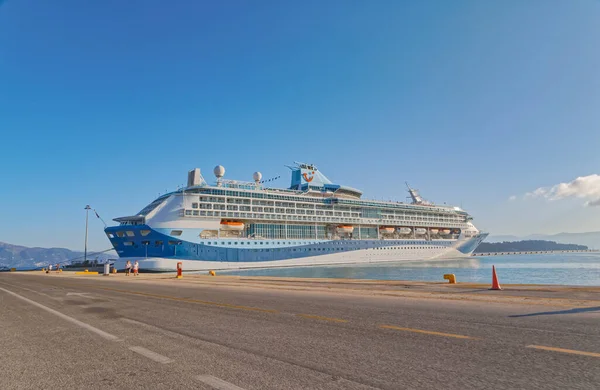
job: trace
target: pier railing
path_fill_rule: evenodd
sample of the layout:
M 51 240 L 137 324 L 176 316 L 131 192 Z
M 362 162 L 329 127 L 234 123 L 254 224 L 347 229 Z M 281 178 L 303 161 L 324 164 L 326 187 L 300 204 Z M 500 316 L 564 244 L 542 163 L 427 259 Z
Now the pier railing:
M 564 253 L 582 253 L 595 252 L 599 252 L 599 250 L 593 249 L 589 249 L 587 250 L 560 250 L 538 251 L 528 251 L 506 252 L 490 252 L 474 253 L 471 255 L 477 257 L 490 256 L 512 255 L 535 254 L 541 254 Z

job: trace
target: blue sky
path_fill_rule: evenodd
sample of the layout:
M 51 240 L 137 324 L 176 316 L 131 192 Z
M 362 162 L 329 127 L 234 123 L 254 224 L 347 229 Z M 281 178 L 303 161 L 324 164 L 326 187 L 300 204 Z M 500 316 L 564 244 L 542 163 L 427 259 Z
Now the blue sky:
M 289 185 L 286 164 L 296 160 L 315 163 L 331 180 L 362 189 L 370 198 L 404 200 L 406 179 L 432 201 L 460 204 L 474 215 L 477 225 L 497 235 L 600 230 L 600 207 L 586 207 L 587 194 L 572 193 L 557 197 L 551 186 L 599 173 L 600 161 L 600 2 L 595 0 L 563 1 L 335 1 L 155 1 L 0 1 L 0 125 L 1 143 L 0 241 L 35 246 L 83 247 L 85 216 L 83 208 L 89 202 L 105 220 L 137 212 L 159 193 L 185 183 L 187 170 L 199 166 L 208 177 L 216 163 L 226 166 L 228 178 L 247 179 L 258 169 L 267 177 L 283 175 L 277 186 Z M 110 247 L 99 220 L 90 220 L 90 249 L 102 250 Z M 523 196 L 543 186 L 536 196 Z M 590 181 L 592 194 L 598 182 Z

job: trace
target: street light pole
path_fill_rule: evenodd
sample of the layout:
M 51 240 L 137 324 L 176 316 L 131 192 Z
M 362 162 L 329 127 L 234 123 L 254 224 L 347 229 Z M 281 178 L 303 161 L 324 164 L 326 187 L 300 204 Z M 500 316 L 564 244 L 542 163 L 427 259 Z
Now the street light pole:
M 84 257 L 84 265 L 87 261 L 87 253 L 88 233 L 88 218 L 89 210 L 92 208 L 88 205 L 87 204 L 85 208 L 86 212 L 86 223 L 85 238 Z

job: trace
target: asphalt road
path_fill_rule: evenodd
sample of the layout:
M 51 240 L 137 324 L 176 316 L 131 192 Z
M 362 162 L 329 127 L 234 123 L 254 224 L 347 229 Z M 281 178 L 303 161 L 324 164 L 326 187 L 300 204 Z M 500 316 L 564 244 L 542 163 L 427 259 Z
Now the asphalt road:
M 564 304 L 533 304 L 393 296 L 374 296 L 369 294 L 277 289 L 230 283 L 226 285 L 128 277 L 62 277 L 58 275 L 0 273 L 0 389 L 130 388 L 175 389 L 470 389 L 496 388 L 511 389 L 600 389 L 600 305 L 569 307 Z

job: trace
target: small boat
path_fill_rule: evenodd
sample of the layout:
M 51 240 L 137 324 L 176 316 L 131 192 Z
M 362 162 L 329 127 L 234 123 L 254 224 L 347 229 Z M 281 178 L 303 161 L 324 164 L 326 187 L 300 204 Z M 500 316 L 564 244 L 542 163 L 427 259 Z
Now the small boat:
M 425 235 L 427 233 L 427 229 L 423 228 L 416 228 L 415 231 L 416 234 L 419 235 Z
M 395 228 L 393 227 L 380 227 L 379 231 L 380 231 L 381 234 L 393 234 L 395 230 Z
M 440 232 L 439 233 L 443 235 L 447 235 L 451 233 L 451 230 L 449 229 L 440 229 Z
M 237 221 L 222 221 L 221 220 L 220 225 L 221 230 L 236 231 L 240 231 L 244 230 L 244 223 Z
M 402 235 L 406 235 L 411 233 L 412 231 L 412 229 L 407 227 L 401 227 L 397 229 L 398 233 Z
M 440 229 L 434 228 L 430 228 L 430 233 L 433 234 L 438 234 L 439 230 Z
M 337 233 L 342 233 L 349 234 L 353 232 L 354 228 L 352 225 L 338 225 L 336 229 Z

